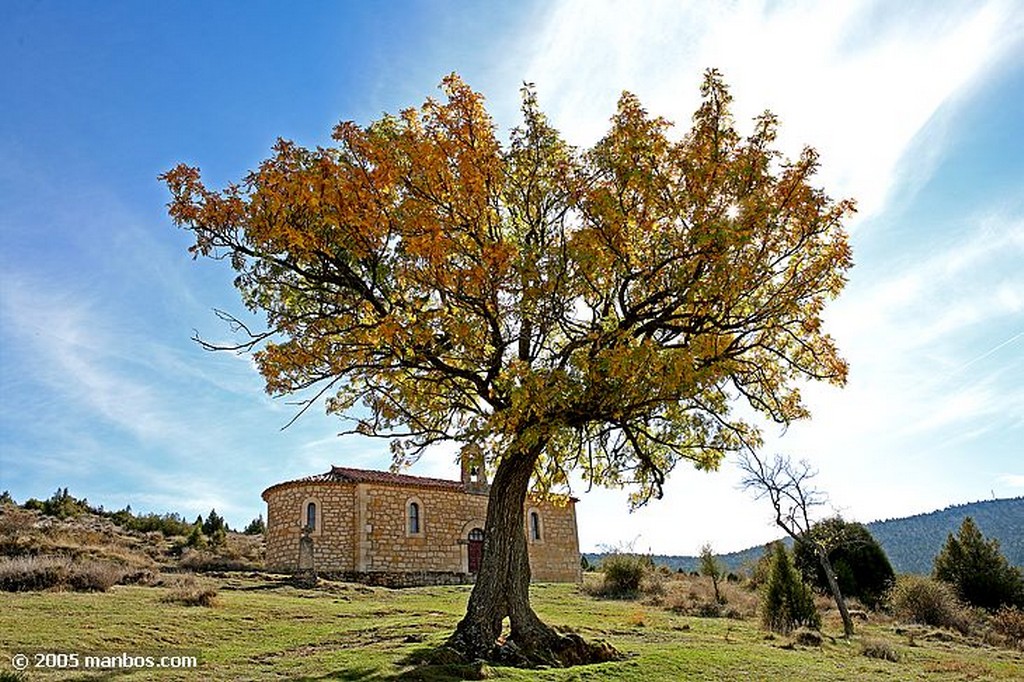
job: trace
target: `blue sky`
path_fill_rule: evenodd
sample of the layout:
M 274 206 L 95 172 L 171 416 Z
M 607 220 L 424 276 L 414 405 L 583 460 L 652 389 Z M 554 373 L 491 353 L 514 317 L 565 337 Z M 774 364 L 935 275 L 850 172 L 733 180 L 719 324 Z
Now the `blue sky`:
M 781 146 L 793 156 L 807 143 L 822 152 L 821 182 L 832 195 L 856 197 L 861 213 L 849 224 L 856 262 L 847 289 L 827 312 L 827 323 L 852 367 L 845 389 L 810 386 L 804 391 L 814 418 L 783 433 L 768 427 L 769 449 L 812 461 L 836 511 L 860 522 L 918 513 L 955 503 L 1024 494 L 1024 7 L 1015 2 L 612 2 L 561 0 L 556 2 L 230 3 L 5 3 L 0 6 L 0 471 L 0 486 L 19 499 L 47 496 L 60 485 L 109 508 L 205 514 L 213 506 L 237 527 L 264 511 L 258 494 L 269 484 L 342 465 L 384 469 L 390 462 L 385 444 L 335 436 L 341 424 L 313 411 L 282 432 L 295 408 L 269 398 L 248 358 L 204 352 L 189 339 L 195 329 L 212 340 L 228 337 L 211 309 L 241 309 L 223 263 L 191 261 L 187 234 L 169 224 L 166 191 L 155 178 L 180 160 L 199 166 L 214 186 L 236 180 L 264 158 L 278 135 L 305 145 L 328 144 L 332 125 L 343 118 L 364 122 L 434 96 L 441 77 L 455 70 L 486 96 L 502 135 L 516 122 L 519 85 L 534 81 L 543 107 L 571 142 L 585 146 L 601 136 L 621 89 L 636 91 L 649 110 L 685 127 L 696 104 L 702 70 L 718 66 L 732 88 L 740 131 L 765 107 L 782 119 Z M 663 500 L 630 515 L 622 491 L 578 492 L 582 548 L 628 543 L 660 553 L 695 553 L 705 541 L 726 552 L 776 537 L 767 508 L 736 487 L 738 475 L 728 462 L 717 474 L 675 471 Z M 438 449 L 409 473 L 456 477 L 452 449 Z

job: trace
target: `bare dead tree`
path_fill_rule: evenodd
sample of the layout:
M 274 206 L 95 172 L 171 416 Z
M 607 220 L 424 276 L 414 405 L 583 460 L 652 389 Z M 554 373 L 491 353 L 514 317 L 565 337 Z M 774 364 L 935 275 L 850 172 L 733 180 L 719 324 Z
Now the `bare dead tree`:
M 754 493 L 755 499 L 768 498 L 775 510 L 775 523 L 797 543 L 809 547 L 817 558 L 826 576 L 829 588 L 843 621 L 844 636 L 848 638 L 854 634 L 854 626 L 828 555 L 831 548 L 829 538 L 812 534 L 812 509 L 825 505 L 828 496 L 810 483 L 817 473 L 805 459 L 794 465 L 790 458 L 776 455 L 771 462 L 765 462 L 751 450 L 741 453 L 739 464 L 744 476 L 741 482 L 743 489 Z

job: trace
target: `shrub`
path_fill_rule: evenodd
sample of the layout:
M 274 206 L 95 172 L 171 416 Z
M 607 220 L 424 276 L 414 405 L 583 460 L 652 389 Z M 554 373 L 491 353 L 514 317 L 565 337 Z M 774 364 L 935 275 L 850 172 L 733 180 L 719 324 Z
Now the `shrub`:
M 632 553 L 615 552 L 604 557 L 601 563 L 603 578 L 601 589 L 602 596 L 618 598 L 635 598 L 639 594 L 642 582 L 646 573 L 650 567 L 650 561 L 648 557 Z
M 215 605 L 215 600 L 218 592 L 213 588 L 196 585 L 193 586 L 186 586 L 175 589 L 168 593 L 162 600 L 167 603 L 176 603 L 185 606 L 211 607 Z
M 992 626 L 995 631 L 1004 637 L 1011 644 L 1018 647 L 1024 647 L 1024 611 L 1016 607 L 1004 606 L 995 613 L 992 618 Z
M 904 621 L 939 627 L 951 628 L 966 631 L 968 627 L 968 617 L 964 608 L 949 585 L 926 577 L 910 575 L 899 576 L 891 595 L 892 608 L 896 617 Z
M 26 556 L 0 559 L 0 590 L 9 592 L 24 591 L 35 591 L 49 589 L 63 584 L 66 579 L 71 561 L 66 558 Z
M 1010 565 L 999 549 L 999 540 L 985 538 L 971 517 L 966 517 L 961 525 L 957 535 L 950 534 L 944 546 L 935 560 L 934 574 L 936 578 L 952 585 L 960 599 L 969 604 L 993 611 L 1003 605 L 1014 605 L 1024 607 L 1024 577 L 1019 569 Z
M 899 662 L 901 658 L 899 651 L 886 641 L 880 640 L 868 639 L 861 642 L 861 654 L 868 657 L 893 662 Z
M 834 569 L 839 587 L 845 598 L 856 598 L 871 609 L 877 609 L 895 582 L 895 574 L 884 551 L 867 529 L 862 524 L 847 522 L 837 516 L 814 525 L 809 534 L 811 543 L 819 543 L 827 548 L 827 556 Z M 796 543 L 794 550 L 794 562 L 806 581 L 821 594 L 830 594 L 827 578 L 810 543 Z
M 772 550 L 772 556 L 767 579 L 764 585 L 761 606 L 761 622 L 770 631 L 787 634 L 799 625 L 815 629 L 820 628 L 821 620 L 816 608 L 811 590 L 803 583 L 798 572 L 794 567 L 785 546 L 781 543 L 774 543 Z
M 88 592 L 106 592 L 113 586 L 121 582 L 126 576 L 128 572 L 121 566 L 109 562 L 99 561 L 87 561 L 82 563 L 72 565 L 72 569 L 67 578 L 67 585 L 75 591 Z
M 37 591 L 56 588 L 80 591 L 106 591 L 121 580 L 126 574 L 125 569 L 118 565 L 108 562 L 89 560 L 77 564 L 67 557 L 41 557 L 33 556 L 0 559 L 0 591 Z

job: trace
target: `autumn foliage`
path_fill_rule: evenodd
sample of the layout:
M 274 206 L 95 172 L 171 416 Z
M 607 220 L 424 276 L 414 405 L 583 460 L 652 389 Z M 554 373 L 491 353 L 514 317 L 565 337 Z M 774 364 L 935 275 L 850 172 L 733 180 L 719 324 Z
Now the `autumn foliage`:
M 526 480 L 545 488 L 567 484 L 569 472 L 599 484 L 631 486 L 634 505 L 660 495 L 667 474 L 682 460 L 713 470 L 725 454 L 757 446 L 757 429 L 731 415 L 738 398 L 773 420 L 785 423 L 806 416 L 797 383 L 812 378 L 843 384 L 848 369 L 820 324 L 823 306 L 841 290 L 852 258 L 842 224 L 853 203 L 833 200 L 812 184 L 818 155 L 810 149 L 786 161 L 774 147 L 777 121 L 769 112 L 756 119 L 751 134 L 742 138 L 728 113 L 731 96 L 716 71 L 707 72 L 691 131 L 673 137 L 672 125 L 647 113 L 634 95 L 623 94 L 607 135 L 587 151 L 568 146 L 542 113 L 532 88 L 523 89 L 523 124 L 499 142 L 482 96 L 451 75 L 442 83 L 444 98 L 364 125 L 340 123 L 333 132 L 334 145 L 311 150 L 281 139 L 271 156 L 239 183 L 223 190 L 208 190 L 197 168 L 180 165 L 162 176 L 172 194 L 170 217 L 194 234 L 193 254 L 229 260 L 246 307 L 266 315 L 266 329 L 250 332 L 236 347 L 253 351 L 270 393 L 303 395 L 309 405 L 326 398 L 327 409 L 351 421 L 351 432 L 391 439 L 396 467 L 415 461 L 426 446 L 448 439 L 484 444 L 488 467 L 495 468 L 492 508 L 500 497 L 525 495 Z M 512 603 L 526 596 L 499 598 L 493 595 L 521 591 L 525 561 L 489 566 L 486 554 L 525 554 L 521 519 L 488 519 L 485 561 L 476 589 L 486 592 L 492 572 L 514 575 L 490 597 L 495 603 L 482 630 L 493 646 L 503 616 L 512 615 L 512 634 L 522 645 L 534 627 L 523 623 Z

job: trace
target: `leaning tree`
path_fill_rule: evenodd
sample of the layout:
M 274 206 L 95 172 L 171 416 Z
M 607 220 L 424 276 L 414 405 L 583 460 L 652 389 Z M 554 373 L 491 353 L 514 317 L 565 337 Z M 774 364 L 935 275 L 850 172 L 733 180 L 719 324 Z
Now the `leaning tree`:
M 515 650 L 522 661 L 570 664 L 592 659 L 597 649 L 548 628 L 531 609 L 523 508 L 528 489 L 564 488 L 574 472 L 589 483 L 630 487 L 633 506 L 661 496 L 666 477 L 681 460 L 711 471 L 728 452 L 759 445 L 757 428 L 732 415 L 737 399 L 778 423 L 808 416 L 796 384 L 807 377 L 843 384 L 848 369 L 821 324 L 822 307 L 841 290 L 852 258 L 842 223 L 853 207 L 851 201 L 834 201 L 811 183 L 819 158 L 810 148 L 788 161 L 775 149 L 776 118 L 766 111 L 746 138 L 734 131 L 728 89 L 715 70 L 706 73 L 691 131 L 673 140 L 668 121 L 648 115 L 633 94 L 622 95 L 608 133 L 589 150 L 570 147 L 542 114 L 531 87 L 523 88 L 523 121 L 502 145 L 480 96 L 453 74 L 442 82 L 445 97 L 362 126 L 344 121 L 333 130 L 334 145 L 311 150 L 281 139 L 258 169 L 221 191 L 207 189 L 197 168 L 180 165 L 161 176 L 171 192 L 170 216 L 194 235 L 193 254 L 229 261 L 244 305 L 267 318 L 258 330 L 222 313 L 243 337 L 234 349 L 252 351 L 271 395 L 294 394 L 350 421 L 349 432 L 390 439 L 395 468 L 410 465 L 433 443 L 459 441 L 482 444 L 493 478 L 486 518 L 484 559 L 462 620 L 447 646 L 465 657 L 496 658 Z M 496 645 L 507 617 L 513 647 Z

